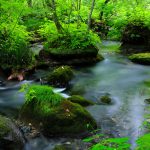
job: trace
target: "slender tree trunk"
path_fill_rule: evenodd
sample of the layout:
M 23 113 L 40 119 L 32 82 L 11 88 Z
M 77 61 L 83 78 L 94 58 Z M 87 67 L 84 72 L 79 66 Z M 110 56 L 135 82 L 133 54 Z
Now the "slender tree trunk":
M 88 18 L 88 25 L 87 29 L 88 33 L 91 27 L 91 21 L 92 15 L 94 8 L 95 4 L 95 0 L 92 0 L 92 4 L 91 7 Z
M 78 13 L 77 20 L 77 28 L 79 28 L 80 24 L 80 14 L 81 4 L 81 0 L 77 0 L 77 9 Z
M 55 0 L 50 1 L 52 2 L 52 4 L 53 16 L 54 22 L 58 32 L 61 33 L 62 33 L 63 28 L 62 27 L 59 21 L 56 10 L 56 5 Z

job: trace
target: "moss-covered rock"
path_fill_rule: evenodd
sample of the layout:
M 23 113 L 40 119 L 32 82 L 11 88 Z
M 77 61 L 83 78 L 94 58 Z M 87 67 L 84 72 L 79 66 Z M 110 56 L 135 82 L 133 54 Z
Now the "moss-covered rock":
M 68 98 L 68 100 L 74 103 L 80 104 L 81 106 L 85 106 L 94 105 L 94 102 L 91 101 L 86 99 L 83 97 L 79 95 L 72 95 L 72 96 Z
M 68 48 L 62 49 L 61 47 L 59 48 L 51 48 L 48 50 L 47 50 L 52 57 L 56 59 L 72 59 L 76 58 L 80 59 L 78 58 L 89 57 L 96 57 L 98 53 L 98 49 L 91 45 L 85 48 L 71 49 L 66 49 Z
M 72 69 L 68 66 L 62 66 L 56 69 L 51 73 L 47 76 L 47 79 L 48 83 L 54 86 L 61 87 L 67 86 L 69 82 L 73 77 L 73 73 Z
M 150 65 L 150 53 L 137 53 L 139 54 L 134 54 L 129 56 L 129 59 L 133 62 L 146 65 Z
M 96 122 L 88 112 L 88 111 L 78 104 L 76 104 L 62 98 L 57 96 L 55 92 L 54 94 L 50 88 L 49 90 L 47 86 L 44 86 L 38 86 L 38 89 L 35 85 L 34 87 L 30 88 L 27 93 L 27 98 L 25 103 L 22 107 L 20 114 L 20 118 L 21 120 L 26 122 L 27 123 L 31 123 L 36 127 L 41 130 L 44 134 L 48 136 L 52 135 L 71 134 L 82 133 L 88 131 L 89 129 L 93 129 L 96 128 Z M 88 124 L 90 124 L 90 128 L 86 128 Z M 37 92 L 39 91 L 39 87 L 42 89 L 41 92 Z
M 0 148 L 10 150 L 14 150 L 23 149 L 24 144 L 25 142 L 20 131 L 17 128 L 13 122 L 9 119 L 0 115 Z
M 75 49 L 59 48 L 51 48 L 48 50 L 42 50 L 39 54 L 39 61 L 43 60 L 44 61 L 49 61 L 51 65 L 51 63 L 67 65 L 87 65 L 98 62 L 103 60 L 105 58 L 100 54 L 98 54 L 98 49 L 91 45 L 86 48 Z
M 122 34 L 122 40 L 123 44 L 143 44 L 148 45 L 149 43 L 150 35 L 150 31 L 149 27 L 145 25 L 143 21 L 139 20 L 134 20 L 132 21 L 126 25 L 126 26 Z
M 100 99 L 102 103 L 106 104 L 110 104 L 112 101 L 112 99 L 107 95 L 105 95 L 100 98 Z

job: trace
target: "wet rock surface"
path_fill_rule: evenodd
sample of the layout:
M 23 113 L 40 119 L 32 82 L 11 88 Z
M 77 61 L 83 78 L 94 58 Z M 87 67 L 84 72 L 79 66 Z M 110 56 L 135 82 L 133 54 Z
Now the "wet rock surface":
M 19 150 L 23 149 L 25 142 L 25 140 L 21 132 L 13 122 L 9 119 L 3 116 L 0 116 L 0 147 L 5 150 L 7 149 L 8 150 Z

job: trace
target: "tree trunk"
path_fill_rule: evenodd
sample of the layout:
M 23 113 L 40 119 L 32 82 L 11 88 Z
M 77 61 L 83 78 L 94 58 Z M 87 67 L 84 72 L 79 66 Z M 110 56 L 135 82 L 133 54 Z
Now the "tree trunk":
M 62 27 L 59 21 L 56 10 L 56 5 L 55 0 L 50 1 L 52 2 L 52 6 L 51 4 L 53 12 L 53 16 L 54 22 L 58 32 L 61 33 L 62 33 L 63 28 Z
M 81 0 L 77 0 L 77 9 L 78 13 L 77 20 L 77 28 L 81 27 L 80 26 L 80 20 L 81 22 L 80 15 L 81 4 Z
M 91 7 L 88 18 L 88 25 L 87 30 L 89 33 L 89 31 L 91 27 L 91 19 L 94 8 L 95 4 L 95 0 L 92 0 L 92 4 Z

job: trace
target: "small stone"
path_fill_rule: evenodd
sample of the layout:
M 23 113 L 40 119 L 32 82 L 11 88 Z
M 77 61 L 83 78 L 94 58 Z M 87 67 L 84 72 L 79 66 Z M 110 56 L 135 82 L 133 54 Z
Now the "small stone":
M 106 96 L 103 96 L 100 98 L 101 102 L 106 104 L 110 104 L 112 100 L 111 99 L 108 95 L 104 95 Z

